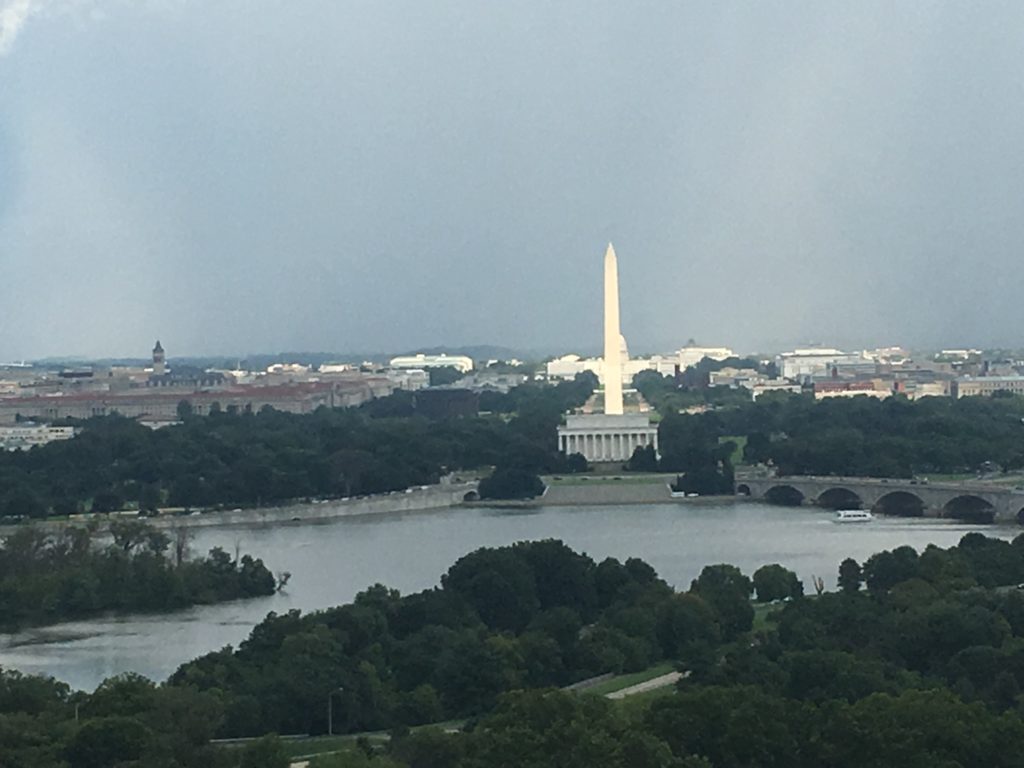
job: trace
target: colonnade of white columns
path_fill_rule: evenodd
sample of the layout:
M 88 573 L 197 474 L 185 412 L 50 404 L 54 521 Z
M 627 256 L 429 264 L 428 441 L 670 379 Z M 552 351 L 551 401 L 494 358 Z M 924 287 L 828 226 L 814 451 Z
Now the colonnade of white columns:
M 580 453 L 591 461 L 624 461 L 629 459 L 636 448 L 653 445 L 657 451 L 657 434 L 652 432 L 629 432 L 615 433 L 593 432 L 595 433 L 559 434 L 559 448 L 566 455 Z

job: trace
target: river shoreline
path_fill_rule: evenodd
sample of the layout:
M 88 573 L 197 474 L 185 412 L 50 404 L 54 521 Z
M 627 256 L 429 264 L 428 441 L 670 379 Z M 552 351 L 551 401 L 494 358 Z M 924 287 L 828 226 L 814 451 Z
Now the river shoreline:
M 127 520 L 139 520 L 158 529 L 223 527 L 242 525 L 270 525 L 293 522 L 318 522 L 347 517 L 380 515 L 445 509 L 462 504 L 466 494 L 476 490 L 477 483 L 469 482 L 426 486 L 388 493 L 356 498 L 315 502 L 300 501 L 275 507 L 238 508 L 231 510 L 214 510 L 183 515 L 166 514 L 149 517 L 121 514 L 91 515 L 65 519 L 50 519 L 0 526 L 0 536 L 7 536 L 28 525 L 50 532 L 96 523 L 100 533 L 107 532 L 112 523 Z
M 477 491 L 478 482 L 441 484 L 354 498 L 313 502 L 299 501 L 271 507 L 253 507 L 195 512 L 186 515 L 166 513 L 149 517 L 141 517 L 133 513 L 76 516 L 68 518 L 27 521 L 12 525 L 0 525 L 0 536 L 8 536 L 28 524 L 50 532 L 57 532 L 67 527 L 96 523 L 100 533 L 107 532 L 112 523 L 125 520 L 141 520 L 158 529 L 197 528 L 327 521 L 338 518 L 420 512 L 456 507 L 530 509 L 546 506 L 580 506 L 636 504 L 722 503 L 738 500 L 732 495 L 691 497 L 673 496 L 664 475 L 650 475 L 650 479 L 631 475 L 627 481 L 617 483 L 606 477 L 595 477 L 592 482 L 565 483 L 548 482 L 543 496 L 525 500 L 466 500 L 467 495 Z

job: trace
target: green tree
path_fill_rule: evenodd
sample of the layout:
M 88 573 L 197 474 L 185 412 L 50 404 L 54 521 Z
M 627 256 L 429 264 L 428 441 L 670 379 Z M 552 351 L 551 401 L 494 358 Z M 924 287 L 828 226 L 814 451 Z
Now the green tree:
M 153 737 L 152 731 L 136 719 L 131 717 L 117 716 L 88 721 L 79 728 L 72 738 L 67 749 L 67 758 L 72 768 L 106 768 L 138 760 L 149 750 Z
M 546 487 L 536 474 L 525 469 L 510 467 L 497 467 L 491 475 L 480 482 L 479 489 L 480 497 L 484 499 L 527 499 L 542 495 Z
M 915 550 L 908 546 L 903 546 L 890 551 L 884 551 L 873 555 L 865 561 L 862 571 L 868 590 L 875 595 L 881 595 L 886 593 L 893 587 L 901 582 L 914 578 L 918 575 L 918 556 Z
M 158 509 L 162 501 L 159 487 L 154 484 L 148 484 L 142 487 L 139 497 L 139 506 L 140 512 L 147 513 L 155 513 Z
M 288 768 L 291 763 L 283 743 L 277 735 L 271 733 L 248 744 L 241 751 L 239 768 Z
M 700 596 L 693 594 L 677 594 L 662 602 L 658 607 L 656 618 L 656 634 L 664 657 L 678 659 L 685 658 L 688 654 L 711 647 L 720 640 L 720 632 L 715 613 Z
M 540 607 L 536 582 L 531 568 L 525 561 L 509 549 L 489 549 L 483 548 L 463 557 L 454 564 L 442 578 L 442 584 L 445 590 L 451 590 L 464 598 L 488 627 L 509 630 L 523 630 Z
M 99 491 L 94 495 L 92 500 L 91 511 L 95 513 L 105 513 L 114 512 L 120 510 L 124 503 L 122 496 L 116 491 L 112 489 L 104 489 Z
M 758 766 L 762 768 L 821 765 L 826 761 L 815 761 L 814 743 L 801 744 L 800 736 L 815 719 L 813 710 L 802 704 L 775 697 L 752 686 L 719 687 L 706 686 L 698 689 L 682 691 L 671 697 L 664 697 L 653 702 L 644 719 L 647 730 L 667 743 L 675 755 L 701 755 L 716 766 Z
M 698 578 L 691 583 L 691 591 L 700 596 L 718 615 L 723 634 L 727 638 L 732 638 L 752 628 L 754 611 L 750 603 L 750 597 L 753 590 L 753 583 L 737 567 L 727 564 L 705 566 Z
M 408 733 L 397 739 L 393 739 L 389 747 L 391 755 L 413 768 L 448 768 L 459 765 L 465 753 L 465 740 L 457 736 L 447 733 L 441 728 L 434 726 L 421 729 L 413 733 Z
M 26 485 L 20 485 L 8 491 L 0 504 L 0 517 L 17 517 L 38 518 L 45 517 L 47 510 L 40 497 L 34 490 Z
M 637 472 L 656 472 L 658 469 L 658 460 L 653 445 L 646 446 L 637 446 L 634 451 L 626 466 L 626 470 Z
M 565 462 L 565 471 L 573 474 L 584 473 L 590 469 L 589 465 L 585 457 L 579 453 L 574 453 L 567 456 Z
M 136 673 L 127 673 L 105 679 L 95 690 L 84 707 L 84 712 L 87 716 L 95 718 L 107 718 L 117 716 L 130 717 L 151 707 L 156 695 L 156 685 L 151 681 Z
M 860 591 L 863 580 L 863 576 L 861 568 L 857 561 L 851 558 L 846 558 L 841 563 L 839 568 L 838 585 L 841 591 L 848 594 L 855 594 Z
M 799 597 L 803 595 L 803 585 L 795 573 L 778 564 L 761 566 L 753 575 L 753 585 L 759 602 L 768 602 L 776 600 Z

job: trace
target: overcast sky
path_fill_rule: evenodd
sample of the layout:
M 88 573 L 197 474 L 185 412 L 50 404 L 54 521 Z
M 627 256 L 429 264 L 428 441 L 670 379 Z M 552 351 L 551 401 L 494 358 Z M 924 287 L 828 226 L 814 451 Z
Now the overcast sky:
M 609 239 L 619 254 L 623 331 L 634 351 L 674 350 L 689 338 L 753 352 L 811 341 L 843 345 L 1024 345 L 1024 3 L 907 2 L 521 2 L 245 0 L 0 0 L 0 360 L 63 354 L 145 356 L 157 337 L 173 355 L 291 350 L 395 351 L 427 346 L 489 343 L 544 350 L 600 348 L 602 257 Z

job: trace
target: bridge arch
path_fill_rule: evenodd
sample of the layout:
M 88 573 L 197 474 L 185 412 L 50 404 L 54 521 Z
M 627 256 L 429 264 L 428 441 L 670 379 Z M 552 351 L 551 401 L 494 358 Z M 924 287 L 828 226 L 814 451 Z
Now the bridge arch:
M 992 504 L 983 498 L 969 493 L 951 498 L 943 507 L 943 516 L 973 522 L 991 523 L 994 519 L 996 510 Z
M 463 495 L 463 501 L 470 502 L 478 501 L 481 498 L 477 490 L 471 490 Z
M 1024 525 L 1024 508 L 1021 508 L 1017 513 L 1015 517 L 1018 524 Z
M 751 496 L 751 491 L 750 486 L 744 483 L 741 483 L 736 486 L 736 494 L 744 496 Z
M 924 515 L 925 507 L 924 501 L 917 495 L 908 491 L 893 491 L 880 497 L 871 510 L 877 514 L 907 517 L 920 517 Z
M 845 509 L 861 509 L 864 504 L 863 500 L 859 494 L 845 487 L 834 487 L 826 490 L 817 496 L 815 503 L 819 506 L 834 510 Z
M 805 494 L 791 485 L 782 484 L 771 487 L 764 494 L 765 501 L 771 504 L 786 506 L 799 506 L 803 504 L 805 500 Z

